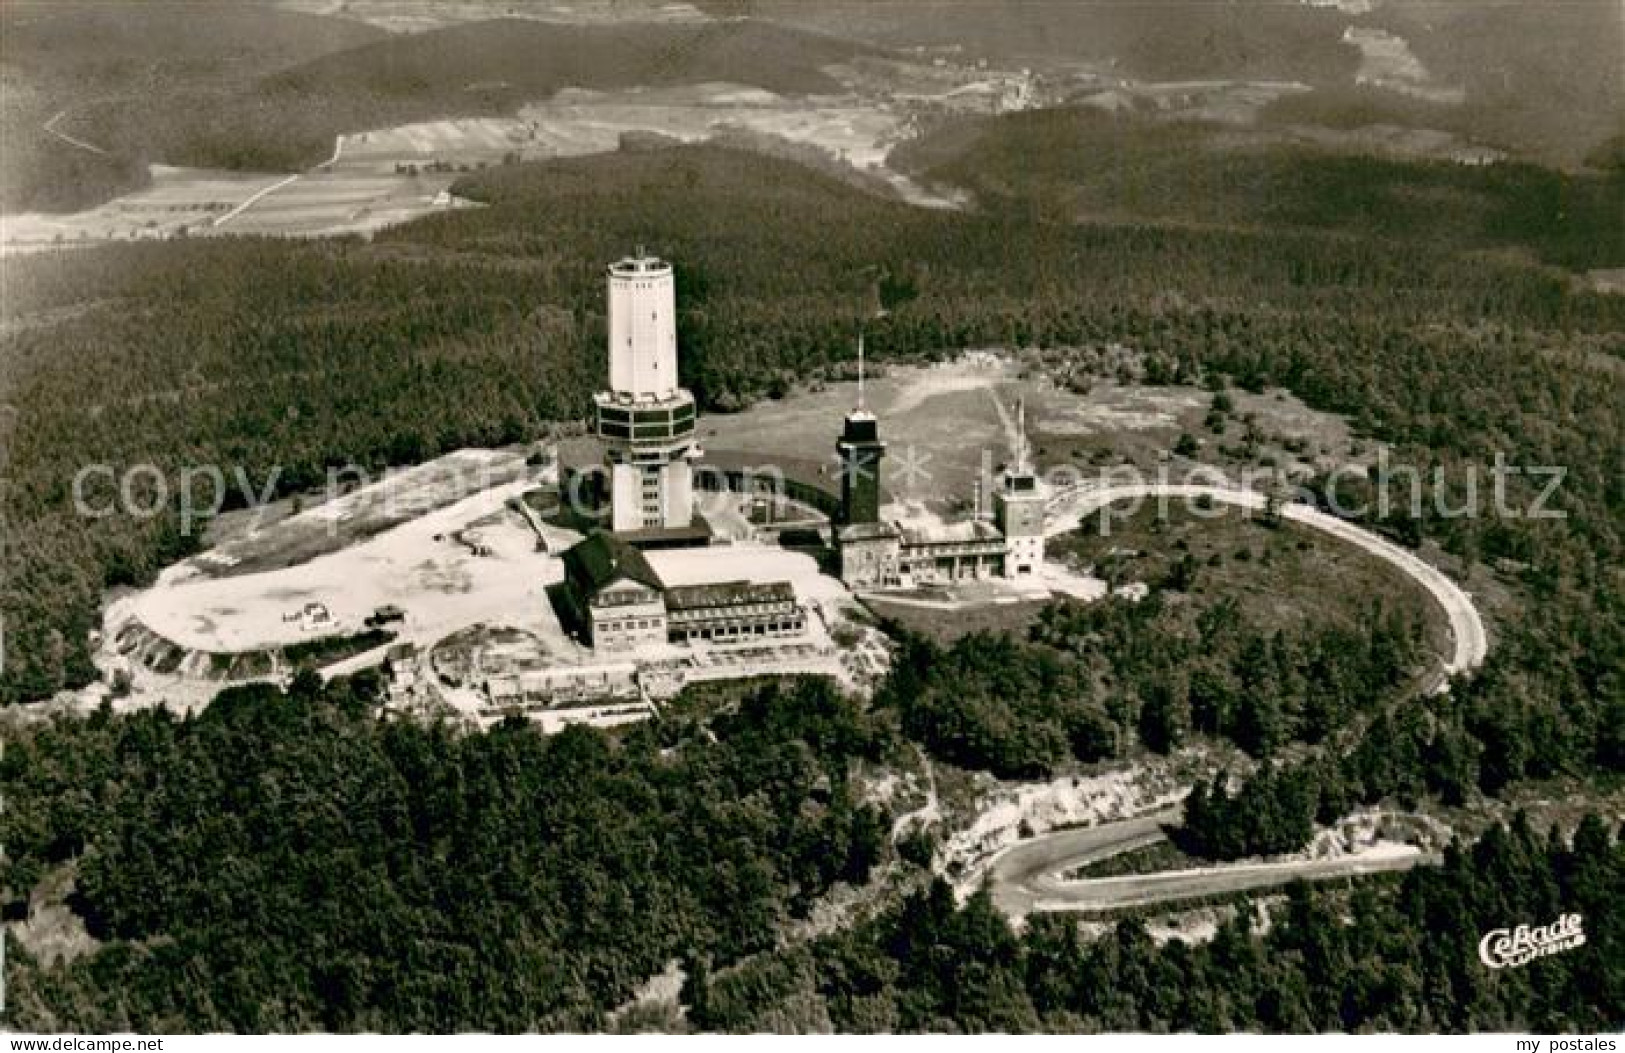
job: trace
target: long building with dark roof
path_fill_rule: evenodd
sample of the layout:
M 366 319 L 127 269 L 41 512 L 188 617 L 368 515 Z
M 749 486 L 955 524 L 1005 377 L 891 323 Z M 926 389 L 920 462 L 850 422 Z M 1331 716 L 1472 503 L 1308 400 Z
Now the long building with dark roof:
M 665 594 L 668 636 L 672 642 L 708 641 L 723 642 L 800 636 L 806 629 L 807 611 L 797 602 L 793 586 L 788 582 L 757 583 L 737 581 L 669 588 Z
M 801 636 L 807 629 L 807 613 L 789 582 L 734 581 L 667 587 L 642 552 L 621 536 L 598 530 L 564 553 L 565 579 L 558 606 L 561 619 L 574 627 L 598 652 L 621 652 L 670 643 L 730 643 Z

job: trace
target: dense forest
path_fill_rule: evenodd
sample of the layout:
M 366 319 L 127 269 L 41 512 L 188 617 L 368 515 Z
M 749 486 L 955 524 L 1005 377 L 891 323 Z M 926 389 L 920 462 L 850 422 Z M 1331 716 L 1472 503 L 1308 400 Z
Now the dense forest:
M 603 327 L 601 263 L 642 242 L 678 260 L 686 379 L 712 411 L 738 406 L 798 378 L 846 367 L 855 322 L 866 316 L 871 348 L 894 359 L 928 359 L 968 346 L 1133 347 L 1183 378 L 1226 377 L 1248 388 L 1277 383 L 1396 446 L 1396 458 L 1458 475 L 1503 453 L 1511 463 L 1566 466 L 1554 505 L 1566 519 L 1425 518 L 1412 537 L 1503 568 L 1506 585 L 1542 614 L 1502 626 L 1470 720 L 1495 741 L 1555 735 L 1590 755 L 1597 728 L 1622 726 L 1620 533 L 1625 496 L 1625 388 L 1615 379 L 1625 328 L 1625 300 L 1579 290 L 1565 275 L 1540 266 L 1419 245 L 1399 254 L 1372 240 L 1306 231 L 1201 230 L 1060 223 L 1018 211 L 957 214 L 906 208 L 784 162 L 712 148 L 681 148 L 491 170 L 458 187 L 490 207 L 392 230 L 371 244 L 226 241 L 113 246 L 8 264 L 10 310 L 0 394 L 8 404 L 5 574 L 0 589 L 8 642 L 0 699 L 30 700 L 91 678 L 87 641 L 104 587 L 142 582 L 197 543 L 175 516 L 83 518 L 72 511 L 72 479 L 83 465 L 153 463 L 171 476 L 194 463 L 242 467 L 255 488 L 287 493 L 321 483 L 326 465 L 407 463 L 466 444 L 516 442 L 582 413 L 599 374 Z M 1513 479 L 1512 501 L 1532 497 L 1530 481 Z
M 1477 166 L 1448 162 L 1400 161 L 1304 145 L 1271 144 L 1257 132 L 1217 123 L 1154 121 L 1083 107 L 954 120 L 894 151 L 894 163 L 930 181 L 961 186 L 990 208 L 1049 214 L 1060 220 L 1161 221 L 1210 226 L 1241 226 L 1338 231 L 1381 239 L 1381 244 L 1416 242 L 1456 250 L 1524 250 L 1550 262 L 1577 269 L 1616 266 L 1625 256 L 1625 168 L 1574 174 L 1517 162 Z M 1309 100 L 1283 100 L 1281 116 L 1314 117 Z
M 45 966 L 12 944 L 7 1022 L 26 1030 L 578 1030 L 617 1026 L 609 1013 L 673 961 L 685 971 L 686 1027 L 711 1030 L 1471 1030 L 1604 1030 L 1625 1023 L 1625 922 L 1613 908 L 1625 891 L 1625 847 L 1610 823 L 1591 815 L 1565 838 L 1533 832 L 1521 816 L 1398 880 L 1295 888 L 1265 933 L 1241 910 L 1207 944 L 1153 943 L 1137 919 L 1090 943 L 1067 917 L 1035 917 L 1018 937 L 983 891 L 962 904 L 887 837 L 892 818 L 859 796 L 858 769 L 898 757 L 901 742 L 884 709 L 869 714 L 816 679 L 757 688 L 709 719 L 683 709 L 615 734 L 579 727 L 551 737 L 519 720 L 478 735 L 371 717 L 380 683 L 372 673 L 325 684 L 304 673 L 285 691 L 267 685 L 228 689 L 201 715 L 177 720 L 161 711 L 56 721 L 19 738 L 0 761 L 10 831 L 2 885 L 11 895 L 67 868 L 71 905 L 98 944 L 66 965 Z M 1502 974 L 1481 969 L 1474 946 L 1480 931 L 1577 912 L 1585 919 L 1585 946 Z M 858 886 L 890 874 L 902 891 L 840 932 L 804 940 L 781 937 L 836 881 Z M 1260 837 L 1292 838 L 1291 809 L 1243 792 L 1240 822 Z M 1214 856 L 1235 853 L 1219 820 L 1201 820 Z M 1280 784 L 1307 795 L 1303 777 L 1260 775 L 1247 786 Z M 1224 811 L 1224 792 L 1202 790 L 1198 813 Z
M 984 1031 L 1407 1032 L 1469 1031 L 1608 1032 L 1625 1022 L 1625 927 L 1615 906 L 1625 889 L 1625 842 L 1610 823 L 1591 815 L 1580 824 L 1570 847 L 1522 821 L 1490 829 L 1476 844 L 1452 846 L 1442 866 L 1413 869 L 1394 887 L 1294 887 L 1265 934 L 1241 911 L 1204 944 L 1154 943 L 1142 920 L 1128 918 L 1092 942 L 1064 915 L 1037 915 L 1018 936 L 983 891 L 961 905 L 940 881 L 865 925 L 689 985 L 690 1023 L 717 1030 Z M 1496 974 L 1479 967 L 1475 945 L 1481 932 L 1508 925 L 1507 918 L 1554 918 L 1564 911 L 1583 913 L 1587 942 L 1581 948 Z
M 861 885 L 886 849 L 887 818 L 853 796 L 852 768 L 883 743 L 859 709 L 822 680 L 762 689 L 721 720 L 651 722 L 615 738 L 581 727 L 550 737 L 520 720 L 475 736 L 372 718 L 379 681 L 371 674 L 326 685 L 307 673 L 283 692 L 267 685 L 228 689 L 197 719 L 175 720 L 161 712 L 59 723 L 6 750 L 0 769 L 9 808 L 5 888 L 30 888 L 47 867 L 75 867 L 74 904 L 103 948 L 63 970 L 39 970 L 9 947 L 8 1024 L 42 1031 L 573 1030 L 602 1026 L 603 1015 L 674 957 L 731 960 L 773 949 L 779 928 L 838 880 Z
M 1266 634 L 1240 620 L 1234 606 L 1221 603 L 1198 613 L 1160 589 L 1143 602 L 1056 603 L 1044 609 L 1028 644 L 1005 636 L 971 635 L 943 648 L 906 636 L 895 677 L 878 703 L 897 707 L 904 729 L 944 761 L 1008 778 L 1046 777 L 1068 759 L 1090 762 L 1116 756 L 1136 741 L 1166 754 L 1198 735 L 1229 741 L 1255 756 L 1266 757 L 1288 742 L 1316 743 L 1395 697 L 1414 672 L 1420 629 L 1375 607 L 1366 632 L 1323 629 Z

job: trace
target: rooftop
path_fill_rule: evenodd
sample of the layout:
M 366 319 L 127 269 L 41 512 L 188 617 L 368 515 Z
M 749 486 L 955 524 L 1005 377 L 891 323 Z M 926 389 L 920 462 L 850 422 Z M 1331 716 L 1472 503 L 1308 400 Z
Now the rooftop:
M 616 537 L 641 550 L 671 548 L 703 547 L 711 544 L 713 532 L 709 523 L 699 512 L 693 512 L 689 525 L 674 527 L 654 527 L 620 532 Z
M 782 477 L 789 482 L 822 491 L 836 498 L 840 497 L 840 483 L 838 465 L 833 456 L 826 460 L 733 450 L 720 450 L 707 447 L 701 460 L 695 464 L 696 470 L 709 469 L 726 473 L 749 472 L 760 478 Z
M 841 527 L 838 532 L 838 540 L 845 543 L 898 538 L 902 532 L 893 524 L 877 522 L 851 524 Z
M 665 599 L 668 611 L 682 611 L 708 608 L 773 603 L 793 602 L 795 598 L 794 588 L 788 580 L 760 583 L 745 580 L 674 587 L 666 591 Z
M 639 254 L 626 257 L 609 265 L 608 269 L 610 274 L 617 277 L 653 277 L 671 273 L 671 265 L 657 256 L 643 254 Z
M 905 526 L 899 530 L 907 544 L 943 544 L 998 540 L 1002 538 L 1000 531 L 989 523 L 979 520 L 966 520 L 959 522 L 926 527 L 920 526 Z
M 591 595 L 618 578 L 628 578 L 656 590 L 665 588 L 661 580 L 642 552 L 624 540 L 600 529 L 564 553 L 566 579 L 583 595 Z

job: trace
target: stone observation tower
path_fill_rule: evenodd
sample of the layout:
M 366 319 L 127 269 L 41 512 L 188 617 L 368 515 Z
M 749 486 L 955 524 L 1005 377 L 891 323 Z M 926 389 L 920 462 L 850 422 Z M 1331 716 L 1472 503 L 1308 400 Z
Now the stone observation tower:
M 1005 472 L 1002 486 L 995 494 L 995 517 L 997 526 L 1007 540 L 1005 577 L 1014 577 L 1033 574 L 1042 564 L 1044 557 L 1044 515 L 1046 500 L 1030 462 L 1027 448 L 1025 402 L 1018 405 L 1018 432 L 1014 462 Z
M 612 529 L 618 533 L 690 527 L 693 516 L 692 461 L 698 454 L 695 436 L 696 407 L 692 394 L 678 385 L 675 290 L 672 265 L 640 252 L 608 266 L 609 332 L 609 390 L 595 395 L 595 432 L 602 441 L 611 481 Z
M 845 525 L 878 523 L 880 510 L 880 470 L 885 444 L 879 437 L 877 419 L 864 404 L 863 347 L 861 334 L 858 343 L 858 396 L 856 408 L 845 418 L 843 431 L 836 446 L 841 460 L 842 516 Z

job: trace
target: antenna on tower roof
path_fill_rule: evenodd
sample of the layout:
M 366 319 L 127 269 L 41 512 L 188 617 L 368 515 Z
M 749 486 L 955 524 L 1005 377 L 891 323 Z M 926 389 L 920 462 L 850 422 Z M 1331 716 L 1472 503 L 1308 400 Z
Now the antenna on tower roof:
M 1028 470 L 1025 407 L 1025 402 L 1024 398 L 1018 398 L 1017 417 L 1017 444 L 1015 454 L 1016 465 L 1018 472 L 1024 473 Z
M 857 350 L 858 372 L 858 386 L 857 409 L 861 411 L 865 409 L 864 389 L 865 375 L 864 368 L 865 364 L 863 334 L 860 328 L 858 335 Z

